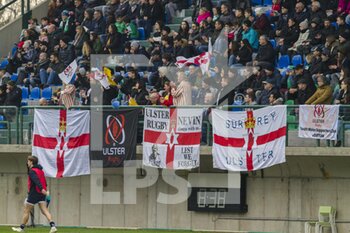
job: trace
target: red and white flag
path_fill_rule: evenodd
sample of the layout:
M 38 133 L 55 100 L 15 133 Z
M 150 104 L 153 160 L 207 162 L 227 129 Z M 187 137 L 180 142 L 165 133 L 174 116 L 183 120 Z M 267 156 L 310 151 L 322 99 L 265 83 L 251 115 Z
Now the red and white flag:
M 176 57 L 176 61 L 177 60 L 175 64 L 176 65 L 180 68 L 182 68 L 185 66 L 193 65 L 200 66 L 202 73 L 204 73 L 209 70 L 210 56 L 209 52 L 203 52 L 203 53 L 197 56 L 189 58 L 184 58 L 186 57 L 180 56 Z
M 143 164 L 147 166 L 172 169 L 191 169 L 199 166 L 200 143 L 202 127 L 202 119 L 203 109 L 177 109 L 173 108 L 169 109 L 150 108 L 146 108 L 145 107 L 143 152 Z
M 212 111 L 213 131 L 213 145 L 212 149 L 213 157 L 213 166 L 220 169 L 234 171 L 249 171 L 262 169 L 285 162 L 286 119 L 286 106 L 273 106 L 255 110 L 251 110 L 239 112 L 229 112 L 216 109 Z
M 46 176 L 59 178 L 91 174 L 90 173 L 90 161 L 89 154 L 90 132 L 90 118 L 89 111 L 48 110 L 36 109 L 34 116 L 34 126 L 32 151 L 33 155 L 37 156 L 41 165 L 42 165 Z

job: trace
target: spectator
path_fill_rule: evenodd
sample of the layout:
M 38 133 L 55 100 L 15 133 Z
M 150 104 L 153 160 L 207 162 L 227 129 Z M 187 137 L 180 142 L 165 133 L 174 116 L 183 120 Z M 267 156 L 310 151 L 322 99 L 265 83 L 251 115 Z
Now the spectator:
M 315 93 L 315 90 L 311 88 L 308 87 L 308 81 L 304 79 L 300 79 L 297 83 L 297 91 L 293 94 L 289 94 L 288 92 L 288 99 L 293 99 L 295 100 L 295 104 L 302 105 Z
M 5 68 L 1 68 L 0 71 L 0 86 L 4 86 L 5 85 L 11 80 L 10 78 L 10 74 L 6 72 L 6 69 Z
M 199 41 L 199 25 L 196 23 L 192 23 L 191 28 L 189 31 L 189 44 L 193 44 L 194 45 L 196 40 Z
M 104 47 L 104 52 L 108 54 L 117 54 L 122 52 L 122 36 L 117 30 L 117 29 L 116 25 L 112 24 L 111 23 L 108 27 L 108 31 L 106 44 Z
M 48 101 L 44 98 L 40 98 L 39 101 L 39 106 L 48 106 Z
M 66 36 L 70 39 L 68 40 L 72 40 L 74 39 L 75 29 L 75 24 L 73 20 L 72 16 L 70 16 L 68 11 L 66 10 L 64 10 L 61 15 L 62 19 L 61 23 L 60 21 L 59 29 L 62 31 L 62 35 Z
M 76 32 L 75 37 L 73 43 L 74 49 L 75 47 L 75 55 L 78 57 L 82 56 L 82 50 L 84 42 L 87 40 L 87 35 L 84 28 L 80 26 L 77 26 L 76 28 Z
M 199 25 L 203 20 L 207 20 L 207 18 L 211 17 L 211 14 L 209 10 L 203 7 L 201 8 L 200 8 L 198 16 L 196 20 L 196 21 Z
M 295 68 L 295 77 L 290 89 L 289 88 L 289 93 L 293 94 L 297 92 L 297 85 L 298 81 L 302 79 L 306 81 L 307 82 L 307 86 L 313 93 L 316 89 L 315 84 L 313 80 L 309 71 L 304 69 L 304 66 L 302 65 L 297 65 Z
M 350 104 L 350 95 L 349 91 L 350 87 L 350 78 L 349 80 L 348 78 L 341 81 L 341 88 L 339 93 L 335 101 L 335 104 L 346 104 L 346 105 Z
M 221 6 L 221 15 L 219 19 L 221 21 L 225 24 L 226 23 L 234 21 L 234 17 L 231 10 L 230 10 L 228 5 L 226 3 L 222 3 Z
M 251 1 L 249 0 L 236 0 L 235 9 L 247 9 L 251 7 Z
M 143 81 L 138 80 L 135 85 L 133 88 L 132 86 L 131 97 L 136 101 L 137 105 L 147 105 L 148 101 L 147 99 L 148 93 L 148 92 L 145 85 Z
M 78 91 L 82 90 L 86 90 L 90 89 L 90 83 L 88 77 L 87 78 L 87 73 L 85 68 L 79 68 L 78 72 L 76 74 L 76 79 L 74 83 L 75 86 Z
M 269 35 L 271 29 L 271 25 L 270 22 L 265 13 L 265 10 L 262 8 L 258 8 L 254 11 L 256 11 L 256 17 L 254 25 L 253 23 L 253 28 L 257 31 L 259 35 L 264 35 L 262 34 Z
M 244 97 L 244 104 L 247 105 L 256 105 L 255 96 L 255 94 L 251 92 L 250 93 L 246 93 Z
M 224 76 L 224 77 L 221 78 L 221 88 L 217 95 L 215 105 L 219 105 L 223 104 L 226 100 L 227 98 L 227 105 L 232 105 L 234 101 L 234 91 L 232 87 L 231 85 L 230 87 L 230 79 Z
M 323 22 L 323 27 L 321 31 L 322 35 L 322 37 L 326 39 L 329 36 L 333 35 L 335 39 L 335 35 L 337 34 L 335 27 L 331 24 L 331 20 L 329 18 L 325 18 Z
M 350 59 L 350 33 L 348 32 L 346 32 L 339 35 L 339 46 L 338 48 L 340 53 L 342 57 L 344 57 L 348 59 Z
M 101 41 L 98 36 L 94 31 L 91 31 L 90 34 L 89 40 L 89 44 L 92 50 L 93 55 L 94 54 L 98 54 L 101 53 L 103 49 Z
M 174 33 L 174 36 L 179 36 L 183 39 L 184 39 L 188 40 L 189 36 L 189 29 L 190 31 L 189 25 L 187 21 L 182 21 L 179 29 L 177 33 Z
M 257 50 L 259 45 L 258 36 L 257 32 L 252 28 L 251 27 L 251 22 L 247 20 L 245 20 L 242 27 L 243 29 L 242 35 L 242 39 L 246 39 L 250 42 L 249 43 L 255 51 Z
M 161 105 L 159 94 L 156 92 L 151 92 L 149 95 L 149 99 L 147 103 L 147 105 Z
M 7 92 L 6 93 L 7 85 L 8 84 L 2 84 L 4 85 L 0 85 L 0 106 L 3 106 L 5 104 Z
M 237 52 L 236 57 L 235 55 L 231 55 L 229 59 L 230 62 L 228 63 L 231 65 L 236 64 L 240 64 L 245 66 L 246 64 L 247 63 L 252 61 L 253 48 L 252 48 L 247 39 L 245 39 L 240 42 L 240 47 L 238 51 Z
M 282 35 L 282 31 L 285 30 L 287 30 L 289 27 L 288 22 L 290 18 L 287 6 L 284 4 L 283 3 L 280 15 L 279 14 L 278 19 L 276 25 L 275 36 L 279 37 L 280 36 Z
M 59 52 L 58 50 L 59 55 L 59 59 L 65 66 L 66 68 L 75 58 L 75 51 L 74 46 L 69 44 L 69 38 L 67 37 L 62 37 L 59 42 Z
M 349 31 L 349 27 L 345 22 L 345 17 L 341 15 L 337 17 L 337 21 L 336 22 L 338 26 L 338 31 L 339 35 L 342 34 L 343 34 Z
M 299 27 L 300 31 L 299 36 L 296 42 L 294 43 L 292 47 L 287 50 L 292 51 L 294 51 L 294 54 L 298 49 L 298 51 L 302 51 L 303 50 L 302 46 L 306 46 L 309 45 L 310 42 L 309 37 L 310 32 L 308 28 L 308 22 L 307 20 L 300 23 L 299 22 Z
M 93 16 L 93 30 L 97 35 L 101 35 L 106 33 L 106 22 L 102 15 L 102 12 L 99 10 L 95 10 Z
M 268 36 L 262 35 L 259 39 L 259 43 L 260 45 L 257 54 L 253 63 L 253 65 L 260 65 L 264 67 L 274 65 L 275 61 L 275 53 L 273 48 L 270 42 L 267 37 Z
M 58 30 L 54 24 L 50 24 L 47 29 L 48 35 L 48 41 L 49 39 L 48 45 L 47 52 L 51 53 L 52 52 L 55 50 L 55 46 L 59 44 L 59 40 L 61 36 L 61 31 L 59 29 Z
M 272 78 L 268 78 L 270 79 L 266 79 L 266 81 L 263 81 L 264 91 L 263 89 L 259 95 L 258 94 L 257 100 L 257 104 L 262 105 L 269 105 L 270 103 L 269 99 L 271 94 L 278 93 L 278 91 L 276 88 L 276 80 Z
M 75 21 L 76 25 L 80 25 L 83 21 L 84 19 L 84 15 L 85 7 L 83 3 L 83 0 L 76 0 L 74 1 L 75 9 Z
M 318 87 L 316 91 L 305 103 L 306 104 L 310 104 L 314 105 L 319 104 L 331 104 L 332 100 L 332 88 L 326 82 L 326 78 L 323 76 L 321 76 L 317 78 Z
M 345 0 L 339 0 L 338 5 L 338 7 L 337 11 L 339 15 L 343 14 L 341 13 L 348 14 L 350 13 L 350 2 Z
M 270 94 L 269 99 L 269 105 L 282 105 L 283 103 L 283 99 L 278 92 L 274 92 Z
M 13 81 L 9 81 L 7 84 L 7 88 L 6 92 L 7 92 L 5 103 L 4 105 L 7 106 L 15 106 L 19 108 L 21 106 L 22 96 L 22 90 L 18 87 L 16 85 Z M 9 115 L 11 115 L 10 113 Z
M 66 109 L 68 109 L 72 106 L 74 105 L 75 99 L 75 93 L 76 89 L 74 85 L 72 84 L 68 84 L 68 86 L 67 84 L 62 92 L 61 90 L 59 102 L 63 105 L 64 105 Z
M 183 71 L 179 71 L 177 75 L 178 77 L 178 83 L 179 83 L 177 87 L 174 85 L 172 87 L 171 94 L 173 97 L 173 101 L 175 106 L 181 106 L 188 105 L 186 106 L 192 105 L 192 90 L 190 82 L 188 81 L 186 76 L 184 72 Z
M 81 21 L 81 26 L 87 28 L 87 31 L 94 31 L 95 27 L 94 29 L 94 20 L 93 22 L 94 16 L 94 10 L 92 9 L 86 9 L 84 12 L 84 18 L 82 22 Z
M 234 21 L 235 21 L 240 25 L 241 25 L 245 18 L 244 13 L 244 9 L 240 8 L 238 8 L 234 11 L 235 17 Z
M 59 57 L 57 53 L 53 53 L 50 57 L 50 62 L 49 67 L 48 67 L 46 72 L 40 72 L 40 76 L 41 84 L 43 84 L 45 86 L 55 84 L 60 84 L 62 83 L 58 75 L 60 73 L 66 68 L 64 64 L 59 59 Z
M 42 83 L 40 77 L 46 75 L 46 70 L 48 69 L 50 62 L 50 61 L 48 58 L 48 57 L 47 53 L 43 52 L 39 54 L 39 59 L 38 63 L 34 64 L 34 71 L 30 76 L 29 78 L 24 80 L 24 84 L 27 86 L 32 85 L 30 86 L 35 87 Z
M 276 50 L 280 52 L 283 55 L 287 54 L 287 52 L 288 48 L 292 47 L 294 43 L 298 40 L 299 30 L 299 28 L 295 21 L 295 19 L 291 18 L 289 20 L 288 18 L 288 23 L 287 27 L 282 29 L 280 33 L 280 39 L 278 40 L 278 44 Z
M 304 20 L 308 20 L 310 15 L 308 10 L 303 2 L 298 2 L 297 4 L 296 2 L 295 9 L 294 18 L 295 18 L 297 23 L 300 24 L 300 23 L 306 21 Z
M 171 94 L 171 88 L 169 80 L 168 82 L 167 80 L 164 84 L 164 92 L 162 93 L 162 97 L 160 97 L 160 103 L 165 106 L 169 107 L 173 105 L 173 96 Z
M 326 19 L 327 17 L 326 12 L 321 9 L 321 5 L 319 1 L 313 1 L 311 4 L 310 20 L 312 21 L 312 20 L 316 18 L 321 19 Z
M 124 79 L 123 85 L 118 85 L 118 88 L 126 95 L 130 95 L 132 92 L 133 87 L 137 85 L 136 84 L 139 79 L 134 68 L 130 67 L 128 70 L 127 75 L 128 73 L 128 77 L 125 81 Z
M 130 9 L 130 6 L 129 1 L 125 0 L 120 0 L 120 3 L 118 7 L 115 12 L 115 16 L 116 18 L 121 17 L 121 20 L 125 20 L 123 19 L 126 18 L 127 14 Z
M 139 35 L 137 27 L 135 23 L 129 20 L 131 19 L 128 18 L 124 20 L 126 28 L 126 39 L 129 40 L 134 40 L 138 39 Z

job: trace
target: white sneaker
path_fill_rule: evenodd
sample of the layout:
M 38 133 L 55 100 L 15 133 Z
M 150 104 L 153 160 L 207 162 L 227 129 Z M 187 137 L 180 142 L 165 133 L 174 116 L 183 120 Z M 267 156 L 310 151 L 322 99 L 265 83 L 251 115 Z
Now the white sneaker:
M 55 227 L 51 227 L 51 229 L 49 233 L 56 233 L 57 232 L 57 228 Z
M 24 230 L 22 228 L 18 227 L 12 227 L 12 230 L 16 232 L 24 232 Z

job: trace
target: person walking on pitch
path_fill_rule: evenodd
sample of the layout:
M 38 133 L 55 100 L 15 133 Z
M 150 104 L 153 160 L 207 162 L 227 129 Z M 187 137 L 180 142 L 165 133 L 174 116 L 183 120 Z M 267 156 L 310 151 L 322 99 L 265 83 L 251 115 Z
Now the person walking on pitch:
M 29 156 L 27 160 L 28 172 L 28 196 L 24 204 L 24 211 L 22 220 L 22 224 L 18 227 L 13 227 L 12 230 L 16 232 L 24 232 L 25 225 L 28 221 L 30 213 L 33 208 L 35 204 L 39 204 L 39 207 L 42 213 L 46 217 L 50 224 L 51 230 L 50 228 L 50 233 L 53 233 L 57 232 L 57 229 L 50 213 L 48 210 L 47 205 L 46 198 L 49 193 L 47 189 L 47 184 L 44 173 L 42 169 L 44 169 L 38 163 L 38 158 L 34 156 Z

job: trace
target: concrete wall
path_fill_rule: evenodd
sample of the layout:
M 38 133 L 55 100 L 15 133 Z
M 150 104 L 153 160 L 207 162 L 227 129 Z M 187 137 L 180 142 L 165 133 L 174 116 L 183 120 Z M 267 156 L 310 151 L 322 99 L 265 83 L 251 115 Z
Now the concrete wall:
M 309 153 L 313 156 L 301 156 L 297 148 L 288 148 L 287 163 L 264 170 L 263 174 L 259 171 L 255 173 L 250 173 L 247 182 L 247 194 L 248 214 L 233 214 L 201 213 L 187 211 L 187 202 L 174 205 L 157 204 L 156 199 L 159 192 L 170 193 L 176 193 L 175 189 L 159 178 L 156 184 L 148 188 L 140 189 L 137 194 L 137 205 L 90 205 L 90 176 L 60 179 L 62 180 L 49 179 L 49 186 L 52 196 L 50 208 L 55 219 L 59 225 L 72 226 L 140 227 L 141 228 L 163 228 L 247 231 L 286 232 L 294 233 L 303 232 L 303 225 L 305 221 L 317 218 L 318 206 L 323 205 L 331 205 L 337 208 L 338 233 L 349 233 L 350 225 L 350 195 L 350 173 L 348 167 L 350 163 L 350 157 L 325 155 L 326 148 L 307 148 L 315 154 Z M 18 224 L 21 218 L 22 206 L 26 193 L 26 182 L 25 165 L 26 157 L 30 152 L 30 146 L 11 146 L 10 149 L 0 148 L 0 218 L 0 224 Z M 120 169 L 107 171 L 104 177 L 109 182 L 103 191 L 120 191 L 123 198 L 123 176 Z M 219 172 L 213 170 L 211 165 L 212 159 L 208 154 L 201 156 L 201 169 L 194 172 Z M 36 214 L 37 222 L 47 224 L 43 217 L 39 215 L 37 209 Z M 338 149 L 334 153 L 349 155 L 348 149 Z M 182 177 L 187 178 L 188 172 L 183 172 Z M 304 154 L 307 155 L 308 150 L 304 150 Z
M 9 24 L 4 27 L 0 28 L 0 57 L 7 57 L 8 54 L 11 50 L 14 44 L 14 43 L 18 42 L 19 38 L 22 28 L 22 17 L 19 17 L 13 22 Z M 47 13 L 48 5 L 49 1 L 46 1 L 38 6 L 32 10 L 32 17 L 36 17 L 39 21 L 40 23 L 40 18 L 41 18 L 47 15 Z

